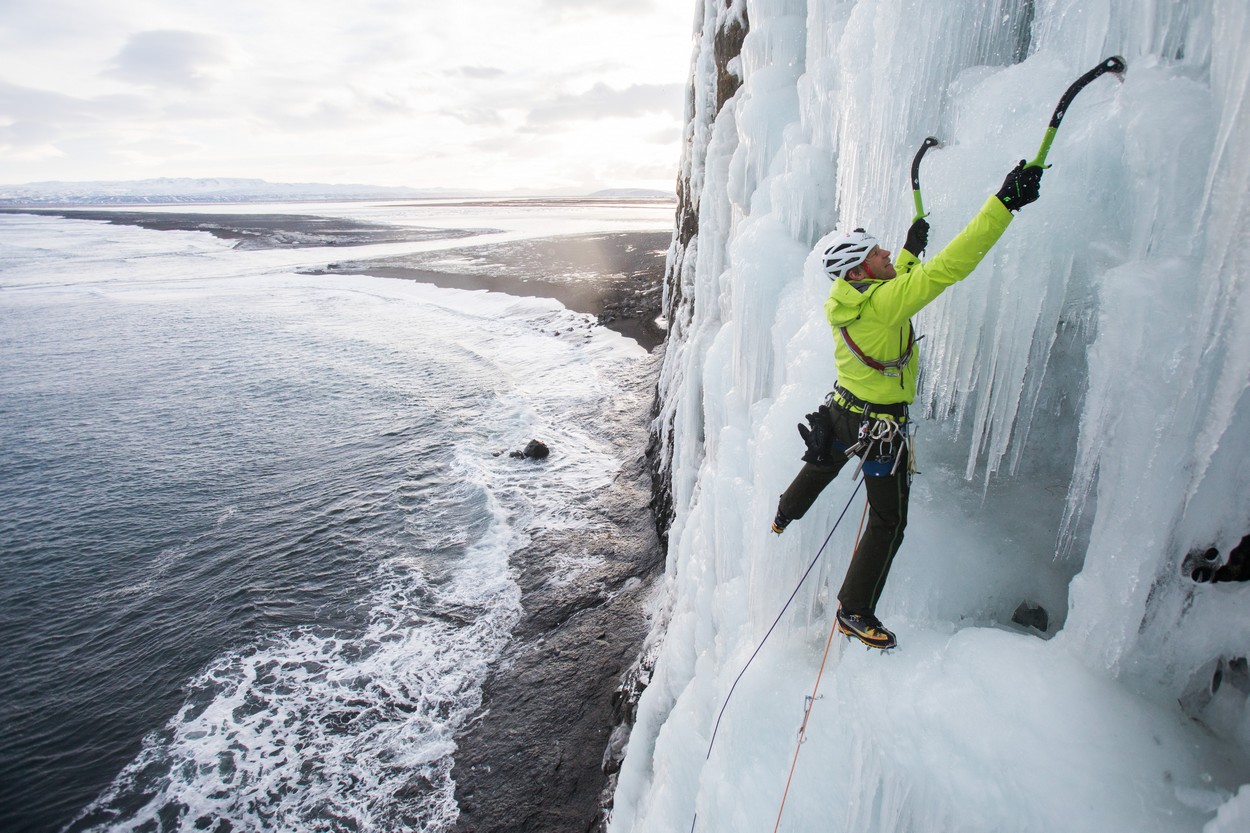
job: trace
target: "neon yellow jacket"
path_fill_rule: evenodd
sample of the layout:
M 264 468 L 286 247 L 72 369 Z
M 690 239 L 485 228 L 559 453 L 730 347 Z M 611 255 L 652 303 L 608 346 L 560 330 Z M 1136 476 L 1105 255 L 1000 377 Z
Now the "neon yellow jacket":
M 894 279 L 850 282 L 844 279 L 835 280 L 825 306 L 826 315 L 833 329 L 838 383 L 860 399 L 877 404 L 911 403 L 914 399 L 919 361 L 919 346 L 915 347 L 906 366 L 888 375 L 863 363 L 848 347 L 840 331 L 844 326 L 856 345 L 868 356 L 882 364 L 898 360 L 906 351 L 909 339 L 911 317 L 937 297 L 943 290 L 969 275 L 1007 228 L 1014 216 L 997 197 L 991 196 L 968 224 L 948 245 L 926 262 L 922 262 L 905 249 L 901 249 L 895 265 L 897 275 Z

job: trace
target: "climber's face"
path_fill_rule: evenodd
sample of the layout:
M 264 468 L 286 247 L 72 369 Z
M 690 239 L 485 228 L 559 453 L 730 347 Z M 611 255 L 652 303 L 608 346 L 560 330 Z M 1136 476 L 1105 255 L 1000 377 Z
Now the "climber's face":
M 864 260 L 862 267 L 869 278 L 877 280 L 887 280 L 896 277 L 897 273 L 891 259 L 891 253 L 876 245 Z

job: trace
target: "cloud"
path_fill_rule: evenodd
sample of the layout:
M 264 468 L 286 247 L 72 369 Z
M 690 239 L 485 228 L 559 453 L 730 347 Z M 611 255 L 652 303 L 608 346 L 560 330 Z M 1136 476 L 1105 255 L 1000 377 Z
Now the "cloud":
M 683 130 L 682 126 L 679 122 L 675 122 L 674 124 L 662 130 L 658 130 L 646 135 L 645 140 L 653 144 L 666 145 L 676 144 L 681 139 Z
M 467 78 L 477 80 L 485 80 L 498 78 L 506 75 L 505 70 L 496 67 L 478 66 L 462 66 L 445 71 L 447 75 Z
M 72 97 L 58 93 L 39 90 L 10 83 L 0 80 L 0 118 L 14 122 L 34 118 L 47 118 L 78 109 L 81 105 L 80 101 Z
M 505 121 L 499 111 L 491 107 L 463 107 L 444 109 L 441 113 L 455 119 L 466 125 L 491 127 L 504 125 Z
M 0 148 L 11 159 L 26 161 L 46 159 L 59 157 L 65 155 L 50 141 L 53 137 L 53 131 L 41 124 L 29 122 L 17 122 L 7 125 L 0 124 Z
M 528 120 L 529 125 L 549 125 L 578 120 L 594 120 L 612 117 L 629 117 L 666 112 L 680 117 L 684 87 L 680 84 L 653 84 L 635 85 L 620 89 L 613 89 L 600 82 L 587 92 L 575 95 L 564 95 L 531 110 Z
M 222 118 L 246 121 L 254 127 L 274 130 L 284 136 L 314 132 L 325 132 L 345 134 L 385 124 L 405 124 L 417 117 L 418 109 L 406 91 L 381 84 L 371 87 L 347 83 L 325 83 L 313 78 L 270 78 L 256 89 L 242 89 L 226 98 L 218 96 L 212 100 L 228 102 Z M 197 99 L 188 105 L 195 108 L 203 107 Z M 360 149 L 349 145 L 351 154 Z M 167 112 L 173 109 L 172 104 L 166 107 Z
M 230 64 L 228 44 L 221 38 L 196 32 L 172 30 L 153 30 L 133 34 L 104 74 L 137 84 L 153 86 L 169 86 L 190 89 L 202 88 Z
M 141 96 L 109 96 L 87 99 L 56 92 L 18 85 L 0 80 L 0 124 L 7 122 L 10 127 L 23 125 L 18 133 L 30 134 L 36 124 L 49 136 L 54 128 L 81 128 L 112 120 L 129 121 L 149 109 L 149 105 Z
M 566 180 L 571 163 L 584 157 L 599 167 L 676 155 L 661 139 L 666 128 L 679 138 L 691 25 L 686 0 L 621 3 L 617 0 L 485 0 L 478 4 L 415 4 L 407 0 L 361 0 L 345 18 L 330 0 L 219 0 L 215 3 L 165 3 L 158 0 L 0 0 L 0 72 L 0 180 L 135 178 L 158 175 L 241 175 L 302 180 L 470 182 L 477 185 Z
M 656 8 L 655 0 L 634 0 L 630 3 L 622 3 L 617 0 L 601 0 L 597 2 L 585 0 L 542 0 L 541 6 L 545 10 L 558 13 L 566 13 L 571 12 L 597 16 L 605 13 L 632 14 L 650 13 Z

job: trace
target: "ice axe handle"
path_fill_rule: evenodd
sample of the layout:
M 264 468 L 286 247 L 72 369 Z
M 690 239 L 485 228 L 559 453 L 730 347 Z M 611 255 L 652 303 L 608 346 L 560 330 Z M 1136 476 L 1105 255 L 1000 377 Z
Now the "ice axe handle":
M 926 216 L 921 195 L 919 179 L 919 170 L 921 161 L 926 152 L 931 148 L 940 146 L 940 141 L 934 137 L 926 137 L 913 159 L 911 169 L 911 181 L 916 212 L 913 222 Z
M 1121 56 L 1111 56 L 1083 75 L 1070 85 L 1061 98 L 1053 114 L 1037 155 L 1026 167 L 1045 167 L 1045 162 L 1058 128 L 1068 108 L 1075 97 L 1085 86 L 1104 74 L 1109 73 L 1122 75 L 1128 66 Z

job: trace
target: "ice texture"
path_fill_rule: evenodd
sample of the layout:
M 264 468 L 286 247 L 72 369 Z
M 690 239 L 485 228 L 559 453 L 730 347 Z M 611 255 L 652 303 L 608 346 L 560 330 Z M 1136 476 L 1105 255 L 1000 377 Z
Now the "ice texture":
M 1183 570 L 1188 553 L 1215 550 L 1221 563 L 1250 530 L 1250 296 L 1250 153 L 1250 7 L 1237 0 L 699 0 L 683 171 L 698 212 L 697 235 L 673 245 L 666 314 L 672 324 L 655 430 L 672 461 L 673 514 L 667 570 L 651 645 L 657 663 L 642 699 L 616 794 L 610 831 L 838 830 L 843 831 L 1239 831 L 1248 829 L 1250 591 L 1244 583 L 1194 583 Z M 906 538 L 877 612 L 898 633 L 900 649 L 885 655 L 836 640 L 823 672 L 788 792 L 785 785 L 806 703 L 814 688 L 863 503 L 848 469 L 781 538 L 768 532 L 778 496 L 799 468 L 802 446 L 795 427 L 834 383 L 833 336 L 821 310 L 829 285 L 814 255 L 835 229 L 867 228 L 896 252 L 913 217 L 909 162 L 926 135 L 944 142 L 924 159 L 921 178 L 933 254 L 957 233 L 1020 159 L 1033 159 L 1058 98 L 1079 75 L 1114 53 L 1127 59 L 1128 73 L 1094 81 L 1070 105 L 1050 153 L 1040 201 L 1024 208 L 980 267 L 920 314 L 919 465 Z M 743 83 L 718 112 L 716 41 L 736 20 L 750 24 L 740 55 L 727 64 Z M 853 508 L 727 705 L 725 697 L 849 500 Z M 1022 602 L 1046 608 L 1046 632 L 1012 622 Z

